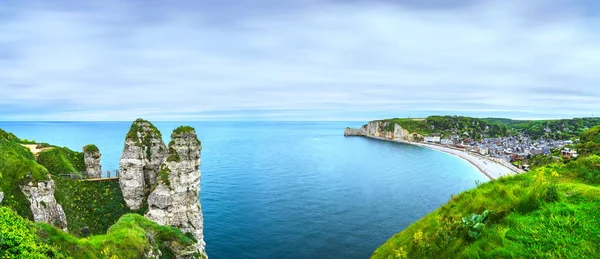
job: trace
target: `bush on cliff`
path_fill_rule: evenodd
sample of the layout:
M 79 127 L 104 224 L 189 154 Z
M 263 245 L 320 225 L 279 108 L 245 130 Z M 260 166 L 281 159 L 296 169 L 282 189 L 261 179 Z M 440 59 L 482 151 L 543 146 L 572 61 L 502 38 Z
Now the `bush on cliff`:
M 108 231 L 106 235 L 102 235 L 92 236 L 88 238 L 77 238 L 54 227 L 47 224 L 39 224 L 43 230 L 41 235 L 47 237 L 46 240 L 49 244 L 56 247 L 65 254 L 74 258 L 145 258 L 149 251 L 154 251 L 155 256 L 159 251 L 167 258 L 173 255 L 172 247 L 189 247 L 195 245 L 194 241 L 182 233 L 179 229 L 166 226 L 161 226 L 137 214 L 126 214 L 119 219 Z
M 22 218 L 13 211 L 5 207 L 0 207 L 0 258 L 64 258 L 64 255 L 60 253 L 57 249 L 43 242 L 38 235 L 39 227 L 30 221 Z
M 447 203 L 391 238 L 374 252 L 372 258 L 522 258 L 589 258 L 599 255 L 600 231 L 600 187 L 598 187 L 600 171 L 600 156 L 589 156 L 567 164 L 557 163 L 536 169 L 524 174 L 499 178 L 457 195 Z M 482 213 L 487 210 L 492 211 L 488 216 L 480 236 L 476 240 L 469 236 L 469 231 L 461 223 L 463 217 Z
M 69 174 L 75 172 L 82 172 L 86 170 L 84 158 L 82 152 L 73 151 L 65 147 L 54 147 L 54 148 L 40 152 L 37 159 L 37 162 L 46 168 L 50 173 L 54 175 L 65 174 Z

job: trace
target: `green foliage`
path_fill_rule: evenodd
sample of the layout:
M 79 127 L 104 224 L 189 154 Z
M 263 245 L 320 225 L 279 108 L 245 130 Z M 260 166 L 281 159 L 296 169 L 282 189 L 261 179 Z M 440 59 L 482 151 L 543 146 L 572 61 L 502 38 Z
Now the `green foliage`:
M 93 144 L 89 144 L 83 147 L 84 152 L 90 153 L 94 153 L 99 152 L 99 150 L 97 146 Z
M 430 135 L 434 133 L 440 134 L 443 137 L 448 137 L 454 134 L 465 136 L 465 132 L 470 138 L 479 139 L 489 137 L 503 136 L 507 135 L 507 128 L 504 126 L 488 122 L 482 119 L 460 116 L 430 116 L 425 119 L 415 119 L 397 118 L 385 120 L 392 123 L 389 131 L 393 130 L 393 124 L 397 124 L 412 133 L 418 133 L 422 135 Z
M 591 128 L 600 124 L 600 118 L 579 118 L 555 120 L 516 120 L 493 118 L 486 118 L 485 121 L 505 126 L 516 132 L 522 132 L 536 139 L 543 137 L 545 138 L 565 140 L 576 138 L 578 138 L 581 133 L 588 128 Z
M 4 191 L 5 197 L 0 205 L 10 207 L 20 215 L 26 218 L 32 219 L 32 215 L 29 206 L 29 202 L 20 190 L 19 185 L 23 185 L 29 182 L 37 183 L 38 182 L 48 180 L 48 171 L 42 166 L 35 162 L 35 157 L 28 149 L 19 144 L 19 139 L 12 134 L 0 130 L 0 188 Z
M 575 162 L 567 163 L 564 167 L 568 171 L 565 173 L 572 177 L 579 179 L 585 183 L 594 184 L 600 184 L 600 156 L 596 155 L 591 155 L 591 156 L 580 158 Z
M 135 141 L 136 145 L 145 148 L 146 156 L 148 159 L 152 156 L 151 152 L 152 140 L 154 138 L 162 139 L 162 135 L 160 131 L 150 122 L 142 119 L 136 119 L 132 124 L 129 131 L 126 136 L 126 139 L 129 140 Z M 147 126 L 143 126 L 140 124 L 147 124 Z
M 167 163 L 168 162 L 180 162 L 181 160 L 181 159 L 178 153 L 175 149 L 171 147 L 171 146 L 172 141 L 169 146 L 168 153 Z
M 476 239 L 480 237 L 485 227 L 484 221 L 491 212 L 490 210 L 486 210 L 481 214 L 472 214 L 471 217 L 467 218 L 463 217 L 462 220 L 463 227 L 467 230 L 469 237 L 473 239 Z
M 167 226 L 161 226 L 137 214 L 126 214 L 119 219 L 107 232 L 105 235 L 98 235 L 80 239 L 59 230 L 52 226 L 45 224 L 39 224 L 44 231 L 43 235 L 47 237 L 46 242 L 59 248 L 61 252 L 75 258 L 145 258 L 145 254 L 149 251 L 156 248 L 160 250 L 165 255 L 173 255 L 172 247 L 178 246 L 183 248 L 193 246 L 195 242 L 182 233 L 179 229 Z
M 37 162 L 46 168 L 51 174 L 56 175 L 63 174 L 67 174 L 75 172 L 82 172 L 86 170 L 86 168 L 83 153 L 73 151 L 65 147 L 54 147 L 54 148 L 40 152 L 38 155 Z
M 159 175 L 160 177 L 160 181 L 161 181 L 166 184 L 169 188 L 171 188 L 170 183 L 169 177 L 169 173 L 171 173 L 171 170 L 164 164 L 162 165 L 161 166 Z
M 180 126 L 174 130 L 172 134 L 179 134 L 190 133 L 194 133 L 195 135 L 195 129 L 193 127 L 187 126 Z
M 67 219 L 67 223 L 70 233 L 80 237 L 84 236 L 83 229 L 87 227 L 91 235 L 103 234 L 123 215 L 130 212 L 124 201 L 122 193 L 118 182 L 114 181 L 103 182 L 95 181 L 79 181 L 58 177 L 54 177 L 56 187 L 55 190 L 55 197 L 58 203 L 62 205 L 64 211 Z
M 8 208 L 4 207 L 0 207 L 0 258 L 64 258 L 64 255 L 60 253 L 57 249 L 43 242 L 38 235 L 39 228 L 29 220 L 24 219 Z
M 590 258 L 599 255 L 600 229 L 598 214 L 600 207 L 600 188 L 596 185 L 600 183 L 600 156 L 591 156 L 577 159 L 566 164 L 560 162 L 537 168 L 527 173 L 500 178 L 496 180 L 481 184 L 476 188 L 456 195 L 447 203 L 394 236 L 375 251 L 372 258 Z M 464 224 L 462 216 L 483 211 L 482 217 L 472 216 Z M 480 231 L 484 226 L 474 227 L 479 223 L 484 223 L 485 219 L 485 231 Z M 486 210 L 494 211 L 483 218 Z

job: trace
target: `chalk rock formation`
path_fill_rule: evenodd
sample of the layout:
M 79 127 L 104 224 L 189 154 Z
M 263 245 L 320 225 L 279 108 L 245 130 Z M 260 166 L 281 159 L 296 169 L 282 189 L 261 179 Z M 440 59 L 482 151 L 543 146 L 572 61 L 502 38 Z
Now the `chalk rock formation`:
M 129 208 L 133 210 L 139 209 L 142 205 L 144 201 L 146 193 L 156 184 L 156 177 L 160 169 L 160 165 L 166 160 L 166 147 L 162 139 L 162 136 L 156 127 L 149 122 L 138 118 L 131 126 L 130 130 L 127 134 L 123 151 L 119 164 L 119 180 L 121 189 L 126 203 Z
M 39 182 L 36 184 L 30 182 L 26 185 L 20 187 L 22 192 L 30 202 L 30 206 L 35 222 L 43 222 L 54 225 L 67 232 L 67 223 L 65 214 L 61 205 L 56 202 L 54 195 L 55 187 L 54 182 L 51 178 L 50 180 Z
M 94 145 L 89 145 L 83 146 L 84 160 L 86 167 L 86 172 L 88 176 L 88 178 L 100 178 L 102 175 L 102 170 L 100 162 L 101 155 L 98 148 Z
M 168 149 L 168 158 L 161 166 L 160 176 L 156 187 L 148 198 L 149 211 L 145 215 L 147 218 L 162 225 L 167 225 L 179 228 L 184 232 L 191 232 L 198 241 L 194 251 L 180 249 L 178 257 L 182 258 L 186 258 L 199 251 L 203 256 L 206 256 L 205 247 L 205 243 L 203 239 L 203 218 L 200 201 L 200 161 L 201 145 L 193 128 L 189 127 L 180 127 L 173 131 Z
M 370 137 L 381 138 L 391 140 L 395 140 L 414 141 L 419 138 L 422 138 L 422 135 L 414 133 L 412 134 L 407 130 L 403 128 L 399 125 L 395 123 L 388 121 L 372 121 L 358 129 L 348 128 L 345 129 L 344 134 L 346 136 L 365 136 Z
M 366 127 L 362 126 L 364 127 L 362 127 L 358 129 L 347 127 L 344 131 L 344 136 L 366 136 Z

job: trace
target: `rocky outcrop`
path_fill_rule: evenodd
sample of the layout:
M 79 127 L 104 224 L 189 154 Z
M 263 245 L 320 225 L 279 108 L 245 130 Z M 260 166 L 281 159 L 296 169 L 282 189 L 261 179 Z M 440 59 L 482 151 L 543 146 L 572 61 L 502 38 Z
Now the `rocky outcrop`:
M 65 214 L 61 205 L 56 202 L 54 195 L 55 187 L 54 182 L 51 178 L 50 180 L 39 182 L 35 184 L 30 182 L 26 185 L 20 187 L 22 192 L 30 202 L 30 207 L 35 222 L 43 222 L 54 225 L 67 232 L 67 223 Z
M 398 124 L 390 121 L 372 121 L 358 129 L 348 128 L 345 129 L 344 134 L 346 136 L 365 136 L 370 137 L 381 138 L 390 140 L 415 141 L 423 138 L 423 136 L 419 134 L 415 133 L 411 133 L 407 130 L 403 128 Z
M 162 164 L 166 158 L 166 147 L 162 139 L 161 134 L 156 127 L 149 122 L 141 119 L 134 121 L 126 137 L 123 152 L 119 164 L 119 180 L 121 189 L 126 203 L 129 208 L 133 210 L 138 210 L 143 205 L 146 193 L 156 185 L 156 178 Z
M 357 129 L 348 127 L 344 130 L 344 136 L 366 136 L 366 125 L 362 127 Z
M 200 161 L 201 145 L 193 128 L 189 127 L 179 127 L 172 134 L 168 149 L 168 158 L 161 166 L 160 176 L 158 180 L 158 184 L 148 198 L 149 211 L 144 215 L 149 219 L 163 225 L 167 225 L 179 228 L 184 232 L 191 232 L 198 242 L 194 250 L 184 249 L 176 249 L 179 258 L 186 258 L 191 257 L 194 253 L 199 252 L 206 257 L 205 247 L 205 243 L 203 239 L 203 218 L 200 201 Z
M 102 168 L 100 162 L 101 154 L 98 148 L 94 145 L 87 145 L 83 147 L 84 161 L 86 168 L 86 173 L 89 178 L 101 178 L 102 174 Z

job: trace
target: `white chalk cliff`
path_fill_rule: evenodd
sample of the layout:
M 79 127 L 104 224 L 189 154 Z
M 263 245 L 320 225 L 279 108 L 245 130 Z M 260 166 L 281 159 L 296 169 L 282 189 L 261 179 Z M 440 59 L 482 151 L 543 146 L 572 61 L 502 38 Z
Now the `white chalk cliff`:
M 67 232 L 67 223 L 65 214 L 61 205 L 57 203 L 54 194 L 55 188 L 54 181 L 51 179 L 49 180 L 36 183 L 30 182 L 26 185 L 20 186 L 21 191 L 30 202 L 30 207 L 35 222 L 44 222 L 58 227 Z
M 178 252 L 180 258 L 186 258 L 198 252 L 206 258 L 205 245 L 203 237 L 203 218 L 200 201 L 200 180 L 201 174 L 199 169 L 200 165 L 201 144 L 197 137 L 195 130 L 190 127 L 180 127 L 173 132 L 171 136 L 171 141 L 168 147 L 168 159 L 161 166 L 161 170 L 158 180 L 158 184 L 148 198 L 149 211 L 144 215 L 149 219 L 163 225 L 167 225 L 179 228 L 184 232 L 191 232 L 198 242 L 194 250 Z
M 388 121 L 372 121 L 358 129 L 350 128 L 346 128 L 344 132 L 344 136 L 362 136 L 380 138 L 394 140 L 414 141 L 416 137 L 423 137 L 419 134 L 412 134 L 407 130 L 403 128 L 399 125 L 395 123 Z
M 147 192 L 153 188 L 156 183 L 156 177 L 160 169 L 160 165 L 166 160 L 166 147 L 160 133 L 156 127 L 149 122 L 144 120 L 139 119 L 134 121 L 126 138 L 122 155 L 119 164 L 119 182 L 127 206 L 132 210 L 136 210 L 142 207 Z
M 102 168 L 100 163 L 101 155 L 101 154 L 95 145 L 88 145 L 84 147 L 83 146 L 84 162 L 86 166 L 86 173 L 89 179 L 90 178 L 100 178 L 102 175 Z

